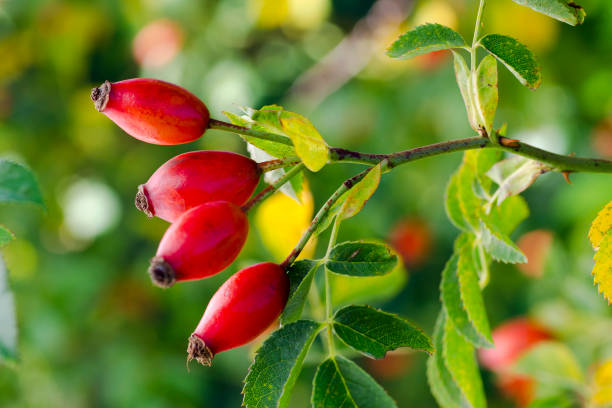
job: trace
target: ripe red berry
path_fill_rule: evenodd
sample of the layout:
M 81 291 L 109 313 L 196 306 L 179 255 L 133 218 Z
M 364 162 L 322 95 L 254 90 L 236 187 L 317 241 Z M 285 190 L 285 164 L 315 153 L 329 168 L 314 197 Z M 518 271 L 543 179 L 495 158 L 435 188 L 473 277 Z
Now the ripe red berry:
M 97 110 L 103 113 L 129 134 L 138 139 L 149 143 L 167 145 L 186 143 L 197 139 L 202 136 L 208 126 L 209 118 L 209 112 L 205 104 L 194 95 L 185 89 L 173 84 L 154 79 L 136 78 L 113 83 L 106 81 L 99 87 L 92 90 L 91 97 Z
M 254 191 L 259 181 L 260 171 L 256 162 L 244 156 L 235 153 L 216 151 L 193 151 L 176 156 L 165 163 L 154 173 L 145 184 L 139 186 L 135 202 L 138 209 L 146 213 L 149 217 L 156 216 L 170 222 L 174 221 L 187 210 L 206 202 L 222 200 L 231 202 L 239 206 L 245 203 Z
M 149 272 L 154 283 L 159 286 L 166 288 L 172 285 L 177 281 L 200 279 L 213 275 L 221 271 L 231 264 L 238 255 L 246 240 L 248 232 L 248 221 L 244 212 L 234 204 L 224 201 L 213 201 L 193 208 L 182 215 L 168 228 L 160 242 L 156 255 L 151 261 Z
M 203 365 L 210 365 L 214 355 L 223 351 L 241 346 L 249 342 L 265 331 L 278 317 L 282 311 L 287 301 L 289 289 L 289 280 L 287 274 L 279 265 L 267 262 L 254 265 L 237 272 L 222 285 L 212 297 L 201 320 L 189 340 L 188 353 L 188 362 L 194 358 Z
M 553 337 L 549 331 L 533 322 L 523 318 L 517 318 L 509 321 L 497 327 L 492 334 L 495 347 L 490 349 L 480 349 L 479 354 L 481 364 L 497 374 L 497 386 L 504 395 L 515 401 L 516 405 L 521 407 L 526 406 L 533 400 L 535 389 L 535 383 L 531 377 L 512 373 L 509 368 L 526 352 L 540 342 L 548 340 Z

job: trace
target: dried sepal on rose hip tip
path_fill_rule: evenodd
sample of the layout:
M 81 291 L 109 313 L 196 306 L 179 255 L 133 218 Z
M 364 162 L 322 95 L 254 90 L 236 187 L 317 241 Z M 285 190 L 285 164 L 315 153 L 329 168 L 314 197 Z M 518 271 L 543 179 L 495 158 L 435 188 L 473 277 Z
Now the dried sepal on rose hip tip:
M 186 211 L 203 203 L 220 200 L 231 202 L 238 206 L 243 205 L 253 193 L 259 182 L 261 171 L 256 162 L 245 156 L 230 152 L 216 151 L 193 151 L 173 157 L 157 169 L 145 184 L 139 186 L 135 201 L 136 207 L 150 217 L 156 216 L 169 222 L 173 222 Z
M 214 355 L 224 351 L 245 345 L 260 335 L 275 322 L 284 308 L 287 301 L 289 290 L 289 279 L 284 269 L 277 264 L 266 262 L 248 267 L 236 273 L 223 284 L 212 297 L 201 320 L 189 339 L 187 363 L 194 358 L 203 365 L 210 366 Z
M 159 244 L 156 256 L 152 258 L 149 273 L 154 284 L 163 288 L 167 288 L 179 281 L 201 279 L 219 273 L 233 262 L 240 252 L 246 240 L 248 233 L 248 220 L 245 213 L 238 206 L 226 201 L 214 201 L 195 207 L 181 215 L 165 232 Z
M 113 121 L 127 133 L 138 139 L 149 143 L 165 145 L 181 144 L 193 141 L 202 136 L 208 127 L 210 116 L 206 105 L 194 95 L 182 87 L 160 80 L 145 78 L 137 78 L 111 83 L 107 80 L 99 87 L 93 89 L 91 95 L 95 108 Z

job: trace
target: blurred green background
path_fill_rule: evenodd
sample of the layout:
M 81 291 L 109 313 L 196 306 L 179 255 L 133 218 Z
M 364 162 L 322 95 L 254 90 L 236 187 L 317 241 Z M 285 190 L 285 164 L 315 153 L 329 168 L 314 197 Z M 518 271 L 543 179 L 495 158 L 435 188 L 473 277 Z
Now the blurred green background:
M 211 130 L 198 141 L 186 145 L 166 147 L 145 144 L 130 137 L 92 107 L 88 92 L 105 80 L 115 81 L 135 77 L 154 77 L 179 84 L 204 99 L 214 118 L 223 119 L 222 110 L 238 113 L 241 107 L 277 103 L 308 116 L 330 145 L 381 153 L 472 135 L 447 52 L 408 61 L 390 60 L 383 52 L 399 33 L 419 23 L 436 22 L 452 26 L 471 39 L 476 0 L 221 0 L 64 0 L 0 0 L 0 154 L 28 164 L 38 176 L 47 208 L 0 207 L 0 218 L 19 238 L 3 250 L 18 310 L 19 362 L 0 364 L 0 407 L 239 407 L 243 380 L 253 354 L 250 346 L 217 355 L 213 368 L 185 367 L 186 343 L 213 292 L 231 273 L 248 264 L 279 258 L 252 223 L 249 242 L 234 265 L 216 277 L 161 290 L 151 284 L 145 269 L 167 224 L 139 213 L 132 204 L 136 189 L 161 164 L 178 153 L 200 149 L 218 149 L 246 153 L 244 143 L 235 135 Z M 527 270 L 495 263 L 485 297 L 493 327 L 512 316 L 531 315 L 549 327 L 576 352 L 585 371 L 612 355 L 612 312 L 591 282 L 592 251 L 587 238 L 588 227 L 599 209 L 612 199 L 612 179 L 605 175 L 575 174 L 569 186 L 558 173 L 543 176 L 525 194 L 532 213 L 513 237 L 538 229 L 548 230 L 524 244 L 533 267 Z M 583 26 L 574 28 L 518 6 L 510 0 L 489 0 L 484 15 L 484 33 L 498 32 L 516 37 L 533 49 L 542 64 L 544 83 L 533 93 L 500 68 L 500 106 L 495 124 L 507 122 L 510 136 L 556 152 L 612 159 L 612 3 L 606 0 L 582 0 L 588 15 Z M 443 197 L 446 181 L 462 157 L 458 154 L 419 161 L 388 174 L 362 213 L 343 224 L 339 239 L 390 239 L 403 249 L 409 280 L 370 302 L 408 317 L 431 334 L 439 304 L 438 281 L 457 232 L 444 215 Z M 401 407 L 435 407 L 425 380 L 425 354 L 397 354 L 378 363 L 357 360 L 386 387 Z M 334 165 L 306 177 L 317 209 L 341 182 L 359 169 L 357 165 Z M 292 407 L 308 407 L 313 366 L 307 365 L 293 394 Z M 483 373 L 491 406 L 510 406 L 495 390 L 490 374 Z M 404 219 L 405 235 L 396 225 Z

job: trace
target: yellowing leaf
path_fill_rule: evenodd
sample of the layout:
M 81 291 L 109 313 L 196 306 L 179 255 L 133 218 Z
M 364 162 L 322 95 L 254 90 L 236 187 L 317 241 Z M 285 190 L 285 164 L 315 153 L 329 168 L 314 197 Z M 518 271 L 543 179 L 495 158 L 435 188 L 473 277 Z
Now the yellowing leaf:
M 280 119 L 283 131 L 293 142 L 297 154 L 302 160 L 305 166 L 312 171 L 318 171 L 327 163 L 329 154 L 329 149 L 322 137 L 311 122 L 303 116 L 293 112 L 283 111 Z
M 277 192 L 263 202 L 257 209 L 255 217 L 255 225 L 265 246 L 273 255 L 276 261 L 282 261 L 292 250 L 310 224 L 314 209 L 313 198 L 306 183 L 302 191 L 299 195 L 302 205 L 283 193 Z M 314 254 L 315 240 L 311 239 L 301 254 L 301 257 L 310 257 Z
M 598 285 L 599 293 L 603 293 L 609 304 L 612 304 L 612 229 L 610 229 L 599 243 L 599 248 L 594 258 L 595 260 L 595 265 L 593 269 L 594 283 Z
M 595 373 L 594 380 L 594 393 L 592 397 L 593 403 L 599 405 L 612 404 L 612 358 L 598 367 Z
M 381 175 L 381 163 L 380 163 L 370 169 L 370 171 L 361 180 L 346 193 L 347 195 L 340 213 L 343 220 L 349 218 L 360 212 L 369 198 L 371 197 L 378 187 Z
M 596 249 L 599 247 L 600 243 L 604 237 L 612 227 L 612 200 L 599 212 L 597 216 L 593 222 L 589 232 L 589 238 L 591 242 L 594 249 Z

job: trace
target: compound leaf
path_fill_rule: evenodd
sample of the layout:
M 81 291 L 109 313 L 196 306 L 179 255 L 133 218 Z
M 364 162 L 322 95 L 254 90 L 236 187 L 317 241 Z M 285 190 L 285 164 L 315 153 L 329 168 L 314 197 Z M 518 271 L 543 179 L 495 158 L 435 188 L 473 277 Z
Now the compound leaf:
M 390 47 L 387 52 L 387 55 L 394 58 L 408 59 L 420 55 L 435 51 L 465 46 L 465 42 L 460 34 L 448 27 L 438 24 L 425 24 L 407 32 L 400 36 Z
M 537 89 L 541 83 L 541 77 L 540 68 L 532 52 L 525 46 L 513 38 L 504 35 L 496 34 L 491 34 L 484 37 L 480 40 L 480 44 L 491 54 L 496 58 L 518 79 L 520 83 L 532 89 Z
M 507 263 L 523 263 L 527 262 L 527 258 L 525 256 L 506 234 L 502 233 L 499 229 L 492 225 L 488 225 L 481 221 L 480 225 L 481 241 L 484 248 L 495 260 Z
M 319 262 L 305 259 L 294 262 L 287 271 L 290 281 L 290 289 L 288 299 L 280 318 L 281 324 L 285 325 L 299 319 L 302 313 L 303 309 L 314 275 L 320 264 Z
M 338 244 L 332 249 L 325 264 L 326 268 L 335 273 L 354 276 L 376 276 L 383 275 L 391 271 L 396 265 L 398 261 L 397 255 L 386 245 L 377 243 L 356 241 L 357 242 L 346 242 Z
M 313 124 L 305 117 L 296 113 L 285 111 L 280 114 L 280 120 L 283 132 L 291 139 L 294 145 L 297 155 L 308 169 L 315 172 L 324 167 L 328 160 L 329 156 L 329 148 Z
M 526 6 L 532 9 L 573 26 L 578 25 L 583 23 L 586 13 L 582 7 L 573 2 L 573 0 L 513 0 L 515 3 Z

